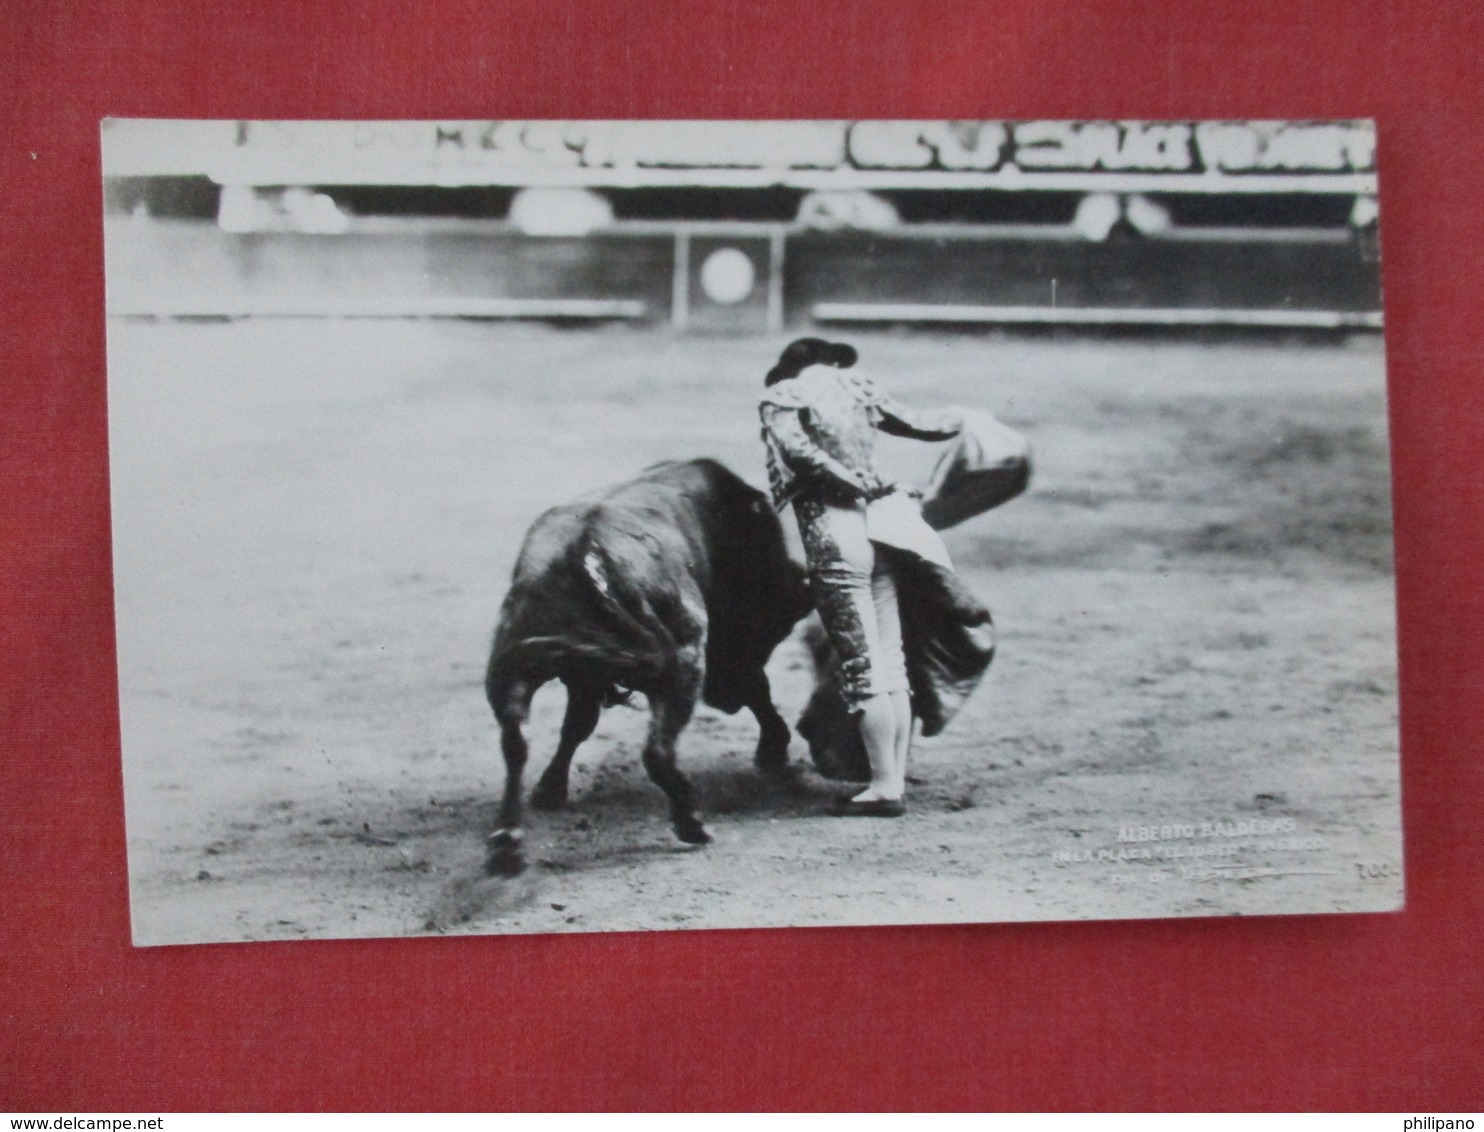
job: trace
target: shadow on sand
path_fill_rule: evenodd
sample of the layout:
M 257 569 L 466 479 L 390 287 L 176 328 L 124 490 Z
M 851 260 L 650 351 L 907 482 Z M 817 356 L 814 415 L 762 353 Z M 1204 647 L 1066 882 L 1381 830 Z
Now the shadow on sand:
M 424 931 L 445 932 L 475 921 L 495 920 L 538 904 L 545 876 L 596 871 L 629 865 L 644 859 L 662 860 L 707 851 L 704 847 L 685 845 L 671 836 L 662 792 L 639 769 L 599 767 L 593 782 L 574 791 L 572 799 L 561 811 L 527 812 L 526 839 L 527 870 L 516 878 L 486 876 L 481 857 L 471 853 L 441 890 L 422 926 Z M 842 790 L 842 785 L 825 781 L 795 762 L 784 775 L 764 776 L 749 765 L 697 768 L 688 774 L 702 801 L 701 815 L 726 816 L 731 823 L 814 817 Z M 440 814 L 463 815 L 464 825 L 457 835 L 482 849 L 482 836 L 491 828 L 496 804 L 488 800 L 464 799 L 439 805 Z

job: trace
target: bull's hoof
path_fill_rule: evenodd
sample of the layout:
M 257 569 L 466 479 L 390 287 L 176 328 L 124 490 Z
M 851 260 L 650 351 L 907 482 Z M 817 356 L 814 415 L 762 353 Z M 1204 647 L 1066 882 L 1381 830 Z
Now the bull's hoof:
M 711 836 L 705 829 L 702 823 L 694 817 L 678 818 L 674 823 L 674 832 L 679 839 L 687 844 L 700 845 L 709 844 L 712 840 Z
M 535 809 L 542 811 L 552 811 L 564 808 L 568 801 L 568 789 L 566 783 L 550 784 L 541 780 L 532 792 L 529 799 L 530 805 Z
M 522 838 L 519 830 L 499 830 L 488 837 L 485 867 L 486 874 L 492 876 L 514 877 L 523 872 L 526 866 L 521 844 Z

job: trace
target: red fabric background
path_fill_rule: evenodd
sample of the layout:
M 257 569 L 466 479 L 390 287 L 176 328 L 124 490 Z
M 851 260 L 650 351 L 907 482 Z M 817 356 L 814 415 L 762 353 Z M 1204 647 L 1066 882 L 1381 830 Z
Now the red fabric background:
M 886 2 L 402 3 L 31 0 L 0 10 L 0 430 L 0 950 L 0 1109 L 80 1110 L 593 1107 L 1354 1108 L 1435 1111 L 1484 1107 L 1484 893 L 1479 877 L 1479 815 L 1484 797 L 1484 459 L 1484 147 L 1484 17 L 1470 0 L 1420 5 L 1279 0 L 1243 3 Z M 1396 483 L 1408 909 L 1399 915 L 1163 922 L 265 944 L 132 950 L 128 930 L 111 611 L 97 126 L 102 115 L 238 117 L 1377 117 L 1384 191 L 1384 266 Z

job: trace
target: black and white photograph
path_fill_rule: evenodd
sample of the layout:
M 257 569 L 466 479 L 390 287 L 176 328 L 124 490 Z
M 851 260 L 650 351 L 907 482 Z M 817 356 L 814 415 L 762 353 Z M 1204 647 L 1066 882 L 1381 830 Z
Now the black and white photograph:
M 1370 121 L 264 121 L 106 119 L 101 125 L 114 587 L 132 939 L 139 946 L 288 939 L 1389 912 L 1403 907 L 1394 575 L 1375 129 Z

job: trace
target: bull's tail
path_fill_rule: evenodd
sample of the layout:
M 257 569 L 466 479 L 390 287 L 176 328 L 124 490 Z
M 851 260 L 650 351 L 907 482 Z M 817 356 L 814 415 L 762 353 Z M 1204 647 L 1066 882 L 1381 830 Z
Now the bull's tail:
M 511 672 L 539 672 L 548 678 L 577 679 L 590 686 L 601 686 L 605 681 L 589 677 L 609 670 L 615 677 L 603 694 L 606 705 L 623 702 L 628 698 L 618 687 L 637 687 L 651 683 L 650 678 L 660 669 L 631 655 L 628 648 L 602 641 L 575 641 L 563 636 L 550 635 L 529 637 L 497 646 L 492 654 L 486 680 L 492 701 L 510 683 L 504 674 Z

